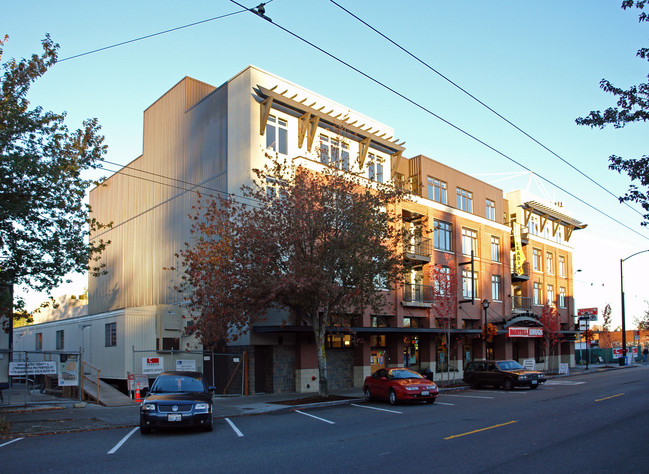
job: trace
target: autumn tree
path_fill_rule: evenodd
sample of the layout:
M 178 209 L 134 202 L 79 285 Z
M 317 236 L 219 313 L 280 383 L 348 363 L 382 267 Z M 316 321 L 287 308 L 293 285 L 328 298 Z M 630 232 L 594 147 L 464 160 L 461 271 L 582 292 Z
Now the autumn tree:
M 554 306 L 546 304 L 543 308 L 539 319 L 544 329 L 543 334 L 546 352 L 549 355 L 553 354 L 557 346 L 563 339 L 560 331 L 561 329 L 560 316 Z
M 266 316 L 269 310 L 284 310 L 295 324 L 306 323 L 313 331 L 317 351 L 320 395 L 329 396 L 325 346 L 325 334 L 335 325 L 347 325 L 351 317 L 360 316 L 368 307 L 377 312 L 386 304 L 385 293 L 377 289 L 392 287 L 403 278 L 404 264 L 400 248 L 403 236 L 395 215 L 395 207 L 402 198 L 401 191 L 385 184 L 367 188 L 359 177 L 328 166 L 319 173 L 269 155 L 266 166 L 263 170 L 255 170 L 254 185 L 242 187 L 242 197 L 232 195 L 201 199 L 192 216 L 192 234 L 195 239 L 179 255 L 184 271 L 184 283 L 179 290 L 189 292 L 192 312 L 197 321 L 197 330 L 204 343 L 233 339 Z
M 616 106 L 607 108 L 604 112 L 599 111 L 593 111 L 586 117 L 576 119 L 576 124 L 602 128 L 608 125 L 612 125 L 616 128 L 622 128 L 631 123 L 638 122 L 646 122 L 649 118 L 649 82 L 642 83 L 632 86 L 627 89 L 615 86 L 609 80 L 604 79 L 600 80 L 600 89 L 617 97 Z M 644 212 L 642 225 L 649 225 L 649 155 L 644 155 L 639 158 L 625 158 L 611 154 L 609 158 L 609 169 L 625 173 L 630 177 L 632 182 L 626 194 L 620 198 L 620 202 L 635 202 L 641 205 Z M 624 0 L 621 7 L 626 10 L 634 7 L 642 11 L 646 5 L 648 0 Z M 643 47 L 637 51 L 636 55 L 642 59 L 649 60 L 649 48 Z M 639 15 L 639 22 L 649 22 L 649 15 L 643 11 Z
M 611 346 L 610 326 L 612 321 L 611 315 L 612 311 L 610 304 L 607 304 L 602 312 L 602 325 L 601 332 L 599 338 L 599 348 L 610 348 Z
M 646 309 L 644 315 L 641 317 L 634 318 L 634 322 L 637 326 L 638 331 L 639 330 L 649 330 L 649 309 Z M 649 301 L 645 301 L 648 305 L 649 305 Z
M 30 87 L 56 63 L 58 46 L 47 35 L 42 42 L 43 54 L 20 60 L 11 59 L 2 64 L 0 108 L 0 271 L 1 304 L 5 317 L 12 313 L 24 316 L 24 300 L 13 301 L 13 285 L 23 285 L 29 289 L 48 292 L 61 284 L 66 274 L 91 270 L 96 274 L 101 270 L 92 265 L 107 243 L 100 241 L 88 243 L 89 232 L 102 227 L 90 217 L 90 210 L 84 202 L 86 191 L 93 182 L 83 177 L 85 171 L 99 167 L 106 152 L 104 137 L 99 134 L 100 128 L 96 119 L 85 120 L 81 129 L 72 132 L 65 123 L 66 115 L 43 110 L 40 106 L 32 107 L 27 97 Z M 0 59 L 8 37 L 0 42 Z
M 437 327 L 445 329 L 445 334 L 442 346 L 444 348 L 447 359 L 446 362 L 447 380 L 450 380 L 449 372 L 450 368 L 450 359 L 452 355 L 451 330 L 456 327 L 458 300 L 458 282 L 457 273 L 452 259 L 449 255 L 445 255 L 445 262 L 441 264 L 437 264 L 429 266 L 430 275 L 429 278 L 432 283 L 433 299 L 431 312 L 437 323 Z

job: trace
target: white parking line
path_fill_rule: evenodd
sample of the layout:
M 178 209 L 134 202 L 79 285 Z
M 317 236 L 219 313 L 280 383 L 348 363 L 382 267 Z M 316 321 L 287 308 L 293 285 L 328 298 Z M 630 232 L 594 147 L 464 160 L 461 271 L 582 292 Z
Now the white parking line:
M 330 421 L 323 418 L 318 417 L 301 411 L 299 410 L 295 410 L 295 412 L 300 414 L 314 418 L 327 423 L 331 424 L 335 424 L 335 422 Z
M 21 438 L 17 438 L 0 445 L 0 449 L 1 448 L 10 444 L 14 443 L 23 439 L 24 439 L 22 436 Z
M 587 382 L 579 381 L 567 381 L 553 380 L 549 380 L 545 382 L 545 385 L 564 385 L 568 386 L 579 385 L 586 383 Z
M 353 404 L 351 404 L 352 406 L 369 409 L 380 411 L 390 412 L 391 413 L 402 414 L 402 412 L 398 411 L 380 408 L 363 405 Z
M 482 396 L 477 396 L 461 395 L 445 394 L 444 397 L 452 397 L 467 398 L 486 399 L 494 399 L 494 397 Z
M 450 403 L 438 402 L 436 400 L 435 404 L 438 405 L 454 406 L 455 404 Z
M 139 427 L 134 427 L 128 434 L 122 438 L 122 440 L 109 451 L 108 454 L 114 454 L 128 439 L 131 436 L 138 430 L 139 430 Z
M 240 438 L 244 436 L 243 434 L 234 424 L 229 418 L 225 418 L 225 419 L 230 426 Z

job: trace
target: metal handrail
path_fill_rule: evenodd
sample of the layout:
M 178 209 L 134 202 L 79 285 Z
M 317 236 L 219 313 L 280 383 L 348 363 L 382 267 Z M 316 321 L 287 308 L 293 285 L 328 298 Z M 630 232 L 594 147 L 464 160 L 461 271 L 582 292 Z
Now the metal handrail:
M 427 285 L 416 284 L 412 284 L 406 283 L 403 287 L 403 301 L 412 301 L 426 303 L 430 303 L 434 302 L 434 297 L 433 286 Z

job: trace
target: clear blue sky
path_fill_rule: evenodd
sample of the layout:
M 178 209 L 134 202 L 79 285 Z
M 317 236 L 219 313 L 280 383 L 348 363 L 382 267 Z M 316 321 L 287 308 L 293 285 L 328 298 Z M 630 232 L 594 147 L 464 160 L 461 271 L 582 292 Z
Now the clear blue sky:
M 630 181 L 607 169 L 609 154 L 636 158 L 647 152 L 648 125 L 633 125 L 621 130 L 593 130 L 575 125 L 574 118 L 614 103 L 598 86 L 603 77 L 622 87 L 647 81 L 648 63 L 634 56 L 638 48 L 649 45 L 649 24 L 638 24 L 636 11 L 622 11 L 621 0 L 603 1 L 588 0 L 529 2 L 514 1 L 412 2 L 339 0 L 339 3 L 437 69 L 614 193 L 622 196 Z M 31 89 L 31 102 L 52 111 L 67 111 L 71 127 L 79 127 L 83 118 L 98 117 L 109 146 L 108 161 L 126 164 L 142 152 L 142 112 L 185 75 L 218 86 L 251 63 L 393 127 L 399 139 L 406 140 L 406 156 L 424 154 L 508 190 L 528 187 L 528 175 L 503 181 L 504 174 L 524 171 L 521 167 L 488 149 L 411 104 L 248 12 L 59 63 Z M 568 212 L 590 226 L 574 234 L 575 260 L 575 293 L 577 307 L 613 305 L 615 325 L 620 321 L 620 259 L 649 248 L 649 229 L 639 226 L 640 216 L 619 202 L 327 0 L 275 0 L 266 5 L 266 13 L 273 21 L 323 48 L 432 111 L 633 229 L 629 230 L 549 184 L 542 184 L 552 200 L 563 202 Z M 228 0 L 207 2 L 134 1 L 60 2 L 5 2 L 0 19 L 0 33 L 11 36 L 5 47 L 5 58 L 21 58 L 40 51 L 40 41 L 48 31 L 60 47 L 60 59 L 154 33 L 241 10 Z M 628 325 L 647 308 L 648 290 L 643 270 L 649 266 L 649 252 L 627 261 L 624 267 Z M 540 188 L 533 184 L 529 190 L 541 196 Z

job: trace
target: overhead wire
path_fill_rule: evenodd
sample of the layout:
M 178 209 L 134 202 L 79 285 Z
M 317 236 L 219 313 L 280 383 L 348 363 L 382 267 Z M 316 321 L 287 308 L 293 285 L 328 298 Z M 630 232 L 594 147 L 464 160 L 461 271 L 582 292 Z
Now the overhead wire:
M 543 180 L 590 208 L 610 219 L 639 236 L 649 240 L 649 236 L 644 235 L 636 230 L 632 228 L 571 192 L 547 178 L 546 178 L 493 146 L 458 126 L 397 90 L 374 77 L 324 49 L 303 37 L 295 33 L 266 17 L 261 15 L 252 9 L 249 9 L 235 0 L 229 0 L 235 4 L 246 9 L 255 15 L 266 20 L 272 25 L 324 54 L 325 55 L 338 62 L 374 83 L 394 94 L 423 111 L 436 118 L 457 131 L 473 140 L 524 169 L 534 174 Z
M 355 14 L 344 7 L 334 0 L 329 1 L 376 33 L 424 66 L 452 85 L 479 104 L 508 124 L 538 145 L 587 179 L 619 201 L 619 197 L 614 193 L 585 173 L 524 130 L 498 112 L 454 81 L 399 44 Z M 624 202 L 627 207 L 640 215 L 644 217 L 639 210 Z

